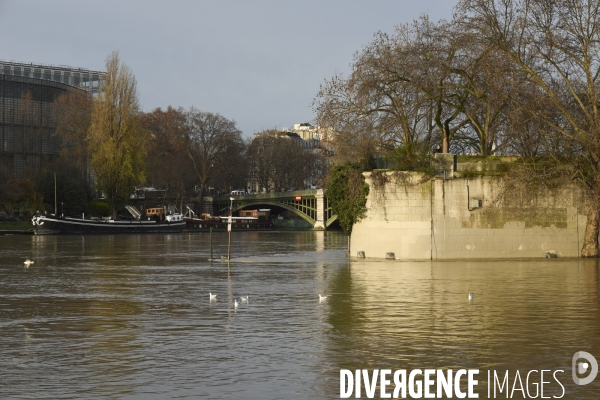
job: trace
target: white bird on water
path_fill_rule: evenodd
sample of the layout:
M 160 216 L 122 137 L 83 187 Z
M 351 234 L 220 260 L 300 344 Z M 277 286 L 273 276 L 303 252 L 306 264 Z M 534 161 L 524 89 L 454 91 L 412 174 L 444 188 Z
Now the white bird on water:
M 327 300 L 328 296 L 327 295 L 323 296 L 324 295 L 319 294 L 319 301 L 321 302 L 325 300 Z
M 474 296 L 474 294 L 473 293 L 469 293 L 468 296 L 468 300 L 471 301 L 473 300 Z
M 241 296 L 240 298 L 242 302 L 248 302 L 248 300 L 249 296 Z
M 210 291 L 209 294 L 210 300 L 216 300 L 217 296 L 217 294 L 215 294 L 213 295 Z
M 25 269 L 26 268 L 27 268 L 32 264 L 34 264 L 34 261 L 32 261 L 28 259 L 27 258 L 24 262 Z

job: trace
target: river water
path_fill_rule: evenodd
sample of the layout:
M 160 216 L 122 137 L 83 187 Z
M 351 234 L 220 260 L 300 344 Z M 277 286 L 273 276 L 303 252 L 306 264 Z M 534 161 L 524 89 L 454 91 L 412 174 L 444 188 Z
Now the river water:
M 509 373 L 508 385 L 513 388 L 518 370 L 525 390 L 513 392 L 513 398 L 523 398 L 528 388 L 532 398 L 541 375 L 532 372 L 529 382 L 524 379 L 530 370 L 547 370 L 544 396 L 572 399 L 596 399 L 600 397 L 600 376 L 588 386 L 575 385 L 571 376 L 573 353 L 586 350 L 600 360 L 600 270 L 597 260 L 541 259 L 537 260 L 424 262 L 377 261 L 349 261 L 346 256 L 347 237 L 337 232 L 233 232 L 230 262 L 210 261 L 209 234 L 73 236 L 0 236 L 0 398 L 113 398 L 138 399 L 191 398 L 230 399 L 331 399 L 340 397 L 340 369 L 408 369 L 479 369 L 477 393 L 487 399 L 488 371 L 497 371 L 499 376 Z M 227 235 L 213 234 L 213 258 L 227 254 Z M 234 298 L 249 295 L 249 301 L 234 307 Z M 25 270 L 23 260 L 30 257 L 35 263 Z M 209 301 L 209 292 L 218 294 L 217 301 Z M 330 296 L 320 303 L 318 294 Z M 506 390 L 495 398 L 507 398 Z M 467 297 L 469 292 L 475 293 L 472 302 Z

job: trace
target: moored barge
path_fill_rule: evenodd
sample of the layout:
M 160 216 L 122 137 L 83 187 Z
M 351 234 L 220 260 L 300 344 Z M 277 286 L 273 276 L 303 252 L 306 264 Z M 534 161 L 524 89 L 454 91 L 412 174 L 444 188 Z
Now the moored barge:
M 171 214 L 165 214 L 161 212 L 162 208 L 147 209 L 153 214 L 149 214 L 136 220 L 89 219 L 58 216 L 53 214 L 49 215 L 36 214 L 32 219 L 33 228 L 35 235 L 60 234 L 110 234 L 131 233 L 135 234 L 142 233 L 177 233 L 182 231 L 186 225 L 182 215 L 177 213 Z
M 270 218 L 270 209 L 261 209 L 257 210 L 243 210 L 239 211 L 239 216 L 231 217 L 232 221 L 231 226 L 232 231 L 245 231 L 268 230 L 274 229 L 274 225 Z M 227 232 L 228 228 L 228 216 L 221 216 L 217 217 L 203 214 L 199 217 L 191 216 L 185 218 L 186 228 L 189 231 L 209 231 L 211 228 L 216 231 L 223 231 Z

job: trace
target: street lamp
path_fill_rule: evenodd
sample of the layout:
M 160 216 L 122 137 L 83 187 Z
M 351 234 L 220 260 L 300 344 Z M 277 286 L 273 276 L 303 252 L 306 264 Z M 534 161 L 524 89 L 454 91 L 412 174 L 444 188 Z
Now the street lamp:
M 233 203 L 234 197 L 230 197 L 230 209 L 228 217 L 228 252 L 227 259 L 229 262 L 230 258 L 230 252 L 231 240 L 232 220 L 232 215 Z
M 233 176 L 233 175 L 234 174 L 230 173 L 230 194 L 233 190 L 232 182 Z

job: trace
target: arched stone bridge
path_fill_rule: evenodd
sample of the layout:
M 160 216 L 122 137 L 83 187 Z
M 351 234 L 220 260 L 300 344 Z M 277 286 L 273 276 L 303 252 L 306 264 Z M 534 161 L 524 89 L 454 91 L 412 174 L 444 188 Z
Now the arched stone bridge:
M 214 208 L 215 214 L 222 215 L 228 215 L 231 202 L 230 198 L 233 197 L 233 212 L 244 209 L 260 207 L 267 208 L 270 206 L 278 207 L 292 212 L 310 223 L 316 229 L 324 229 L 328 227 L 337 219 L 337 215 L 334 216 L 322 189 L 310 190 L 267 193 L 235 196 L 220 196 L 214 198 Z

